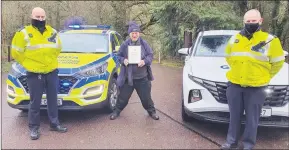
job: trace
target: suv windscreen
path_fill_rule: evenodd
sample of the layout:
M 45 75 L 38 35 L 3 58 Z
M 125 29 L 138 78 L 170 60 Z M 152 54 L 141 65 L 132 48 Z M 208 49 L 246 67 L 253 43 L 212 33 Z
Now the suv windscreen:
M 109 36 L 100 34 L 84 33 L 60 33 L 59 36 L 61 40 L 62 45 L 62 49 L 61 52 L 63 53 L 68 52 L 87 53 L 107 53 L 109 48 L 108 47 L 108 37 Z
M 233 35 L 206 35 L 202 37 L 202 38 L 198 44 L 196 49 L 195 56 L 201 56 L 220 57 L 224 57 L 225 55 L 225 49 L 227 45 L 228 42 L 232 36 Z

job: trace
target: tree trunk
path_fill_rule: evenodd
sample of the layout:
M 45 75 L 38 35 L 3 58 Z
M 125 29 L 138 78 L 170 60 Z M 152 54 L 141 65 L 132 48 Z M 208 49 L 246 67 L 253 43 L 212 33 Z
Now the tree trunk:
M 248 9 L 248 0 L 241 0 L 243 1 L 238 1 L 237 3 L 237 7 L 238 5 L 240 12 L 239 10 L 240 14 L 238 15 L 243 16 L 245 14 Z
M 279 37 L 280 37 L 280 33 L 278 32 L 278 28 L 280 29 L 283 28 L 279 26 L 279 28 L 278 25 L 278 18 L 280 5 L 280 1 L 275 1 L 274 4 L 272 12 L 272 28 L 273 34 Z
M 62 2 L 60 0 L 58 4 L 56 7 L 57 7 L 56 18 L 56 30 L 59 31 L 60 29 L 60 6 Z
M 113 24 L 115 28 L 116 31 L 120 33 L 123 37 L 125 40 L 127 33 L 126 35 L 127 31 L 126 26 L 127 16 L 126 11 L 127 7 L 126 5 L 126 1 L 112 1 L 111 3 L 111 7 L 112 5 L 114 12 L 115 10 L 115 17 L 114 15 L 115 21 Z
M 284 23 L 284 27 L 283 25 L 282 28 L 284 30 L 282 30 L 280 39 L 282 43 L 283 49 L 289 51 L 289 0 L 287 0 L 287 8 L 286 12 L 284 16 L 284 18 L 282 22 L 282 26 Z

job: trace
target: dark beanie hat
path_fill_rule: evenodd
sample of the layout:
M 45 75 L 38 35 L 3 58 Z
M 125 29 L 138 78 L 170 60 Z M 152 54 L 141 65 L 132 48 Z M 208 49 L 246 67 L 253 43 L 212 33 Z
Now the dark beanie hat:
M 128 25 L 129 25 L 128 30 L 128 34 L 130 34 L 132 32 L 140 32 L 140 27 L 139 26 L 136 22 L 132 21 L 130 21 Z

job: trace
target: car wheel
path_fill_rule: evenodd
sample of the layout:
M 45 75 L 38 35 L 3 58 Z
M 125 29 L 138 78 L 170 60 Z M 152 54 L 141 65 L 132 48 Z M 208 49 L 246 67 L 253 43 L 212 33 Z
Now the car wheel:
M 184 107 L 184 103 L 183 90 L 182 91 L 182 97 L 181 95 L 182 99 L 182 108 L 181 106 L 182 112 L 181 110 L 182 114 L 182 120 L 186 122 L 189 121 L 193 120 L 186 114 Z
M 109 112 L 112 112 L 114 109 L 116 105 L 118 94 L 118 90 L 116 82 L 116 79 L 114 78 L 112 78 L 110 83 L 109 85 L 107 98 L 108 98 L 107 108 Z

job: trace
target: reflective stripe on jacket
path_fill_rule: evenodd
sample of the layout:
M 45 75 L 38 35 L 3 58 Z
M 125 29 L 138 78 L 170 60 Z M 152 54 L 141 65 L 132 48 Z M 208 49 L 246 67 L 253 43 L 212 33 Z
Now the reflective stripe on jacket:
M 19 31 L 17 31 L 13 38 L 11 47 L 11 51 L 12 57 L 28 71 L 36 73 L 48 73 L 54 70 L 58 67 L 58 63 L 57 58 L 61 50 L 61 43 L 60 39 L 57 34 L 57 31 L 50 26 L 46 25 L 46 29 L 42 35 L 37 28 L 30 25 L 26 27 Z
M 279 39 L 267 33 L 260 30 L 254 33 L 252 39 L 249 39 L 241 34 L 237 34 L 231 38 L 227 46 L 226 51 L 226 55 L 227 55 L 226 59 L 231 69 L 227 73 L 227 79 L 233 83 L 242 85 L 243 86 L 248 86 L 255 87 L 264 86 L 268 85 L 270 81 L 279 71 L 281 69 L 285 59 L 283 50 Z M 252 47 L 258 44 L 263 41 L 266 42 L 272 41 L 259 49 L 252 49 Z

